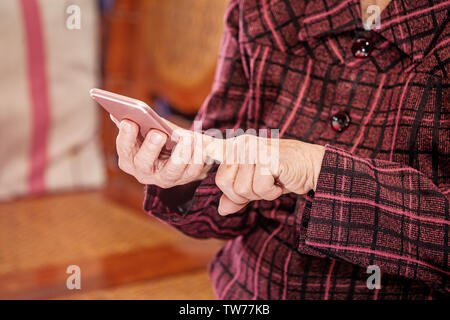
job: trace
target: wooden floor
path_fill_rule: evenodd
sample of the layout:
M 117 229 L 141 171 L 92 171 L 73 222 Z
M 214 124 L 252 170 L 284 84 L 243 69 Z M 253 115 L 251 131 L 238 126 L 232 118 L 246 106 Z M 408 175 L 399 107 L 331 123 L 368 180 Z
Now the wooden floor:
M 23 200 L 0 205 L 0 299 L 215 299 L 206 270 L 207 264 L 223 243 L 215 240 L 197 240 L 189 238 L 140 211 L 124 207 L 109 200 L 101 193 L 85 193 L 51 196 L 35 199 Z M 68 290 L 66 284 L 68 275 L 66 271 L 69 265 L 78 265 L 81 271 L 81 290 Z

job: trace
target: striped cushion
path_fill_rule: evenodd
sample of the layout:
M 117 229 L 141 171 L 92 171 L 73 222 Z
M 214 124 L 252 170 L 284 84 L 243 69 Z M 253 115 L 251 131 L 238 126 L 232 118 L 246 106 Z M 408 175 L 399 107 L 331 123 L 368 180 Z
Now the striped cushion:
M 68 4 L 64 1 L 52 0 L 48 1 L 28 0 L 1 0 L 0 5 L 0 40 L 2 51 L 0 62 L 0 200 L 7 200 L 18 196 L 42 194 L 48 192 L 81 188 L 93 188 L 101 186 L 104 180 L 103 164 L 99 146 L 96 137 L 98 129 L 98 119 L 97 108 L 89 98 L 88 90 L 96 85 L 98 66 L 97 15 L 95 2 L 90 0 L 75 0 L 70 3 L 81 7 L 81 30 L 69 30 L 66 26 L 66 21 L 69 16 L 66 12 Z

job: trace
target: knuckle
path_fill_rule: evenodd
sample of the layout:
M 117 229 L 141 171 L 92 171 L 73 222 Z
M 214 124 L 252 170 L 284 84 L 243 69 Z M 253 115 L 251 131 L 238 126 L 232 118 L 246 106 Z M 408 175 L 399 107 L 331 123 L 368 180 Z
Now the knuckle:
M 275 200 L 280 196 L 273 194 L 269 195 L 268 195 L 263 198 L 264 200 L 271 201 Z
M 158 186 L 164 189 L 167 189 L 172 187 L 174 185 L 166 181 L 160 181 L 158 184 Z
M 166 189 L 167 187 L 167 182 L 163 181 L 157 181 L 159 182 L 155 182 L 155 186 L 156 185 L 161 188 Z
M 192 165 L 187 168 L 186 175 L 191 178 L 199 177 L 202 173 L 202 166 L 196 165 Z
M 142 176 L 139 176 L 135 177 L 137 181 L 141 184 L 147 184 L 147 183 L 146 179 Z
M 223 188 L 227 186 L 227 179 L 223 176 L 225 175 L 217 174 L 215 178 L 215 182 L 218 187 L 222 189 Z
M 144 147 L 146 152 L 150 154 L 157 152 L 161 147 L 162 143 L 160 144 L 150 143 L 147 141 L 149 140 L 145 141 L 142 147 Z
M 125 161 L 121 158 L 119 158 L 118 163 L 118 167 L 123 171 L 127 173 L 131 173 L 132 169 L 131 171 L 131 165 L 127 162 L 129 161 Z
M 123 152 L 125 148 L 124 149 L 124 144 L 120 138 L 120 137 L 119 135 L 116 139 L 116 149 L 118 154 L 123 153 Z
M 168 167 L 164 175 L 164 179 L 166 180 L 173 181 L 177 180 L 178 176 L 178 173 L 176 169 L 172 167 Z
M 236 183 L 234 187 L 234 189 L 237 194 L 246 197 L 244 196 L 249 196 L 251 192 L 250 191 L 249 189 L 245 184 L 241 183 Z
M 152 176 L 151 179 L 147 179 L 152 181 L 150 183 L 164 189 L 166 189 L 169 187 L 169 183 L 164 179 L 161 179 L 161 176 L 158 174 L 156 174 Z
M 133 149 L 131 145 L 127 143 L 123 143 L 120 141 L 119 140 L 116 147 L 119 154 L 128 155 L 130 155 L 132 153 L 132 149 Z
M 195 169 L 191 168 L 187 168 L 185 172 L 184 177 L 188 178 L 186 179 L 195 178 L 196 176 L 196 174 Z
M 145 161 L 139 160 L 138 159 L 135 163 L 136 170 L 140 173 L 146 175 L 150 175 L 152 172 L 150 165 L 148 165 Z
M 257 194 L 262 195 L 265 193 L 266 193 L 267 189 L 265 185 L 263 184 L 259 184 L 255 182 L 253 182 L 253 189 Z
M 126 146 L 128 143 L 127 139 L 125 138 L 127 138 L 125 134 L 121 132 L 120 131 L 116 138 L 116 145 L 120 147 Z

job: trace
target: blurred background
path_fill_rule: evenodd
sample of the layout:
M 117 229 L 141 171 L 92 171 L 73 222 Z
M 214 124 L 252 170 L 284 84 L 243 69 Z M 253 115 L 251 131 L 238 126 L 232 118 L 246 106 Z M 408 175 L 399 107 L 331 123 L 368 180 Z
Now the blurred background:
M 98 87 L 143 100 L 165 117 L 183 127 L 188 127 L 209 91 L 212 84 L 223 24 L 223 16 L 227 0 L 1 0 L 0 5 L 0 143 L 0 299 L 214 299 L 207 272 L 207 263 L 222 245 L 220 241 L 190 239 L 149 216 L 142 209 L 144 187 L 118 169 L 115 148 L 116 128 L 107 115 L 89 98 L 89 89 Z M 66 283 L 68 277 L 67 268 L 72 265 L 79 266 L 81 273 L 81 290 L 68 290 Z

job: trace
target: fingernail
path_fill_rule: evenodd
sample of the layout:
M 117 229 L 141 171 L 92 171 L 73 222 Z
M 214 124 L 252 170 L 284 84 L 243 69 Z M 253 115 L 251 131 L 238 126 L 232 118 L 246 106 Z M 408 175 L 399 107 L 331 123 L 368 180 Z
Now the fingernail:
M 162 142 L 163 138 L 160 134 L 156 133 L 152 133 L 150 139 L 153 144 L 158 145 Z

